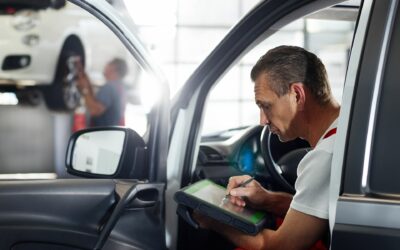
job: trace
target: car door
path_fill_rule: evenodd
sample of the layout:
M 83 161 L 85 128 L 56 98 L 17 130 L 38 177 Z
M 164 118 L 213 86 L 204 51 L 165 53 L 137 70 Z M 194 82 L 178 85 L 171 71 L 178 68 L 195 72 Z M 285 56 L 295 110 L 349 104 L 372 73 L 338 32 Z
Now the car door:
M 399 214 L 400 210 L 399 197 L 399 176 L 398 159 L 399 137 L 397 132 L 399 112 L 398 83 L 399 72 L 398 68 L 400 55 L 399 44 L 400 34 L 399 30 L 400 20 L 399 1 L 364 1 L 365 12 L 361 16 L 359 30 L 354 45 L 358 51 L 350 61 L 348 78 L 349 86 L 347 90 L 349 99 L 345 106 L 346 114 L 343 120 L 343 133 L 340 138 L 340 145 L 343 149 L 335 157 L 332 173 L 332 182 L 337 187 L 332 191 L 339 195 L 337 204 L 331 204 L 331 210 L 335 211 L 333 220 L 332 249 L 398 249 L 400 239 Z M 353 98 L 349 98 L 354 90 Z
M 167 196 L 171 196 L 180 188 L 187 185 L 191 182 L 196 166 L 196 161 L 200 146 L 200 133 L 204 116 L 205 104 L 211 89 L 216 83 L 229 69 L 236 62 L 247 52 L 261 41 L 292 21 L 296 19 L 340 3 L 342 1 L 262 1 L 256 6 L 232 29 L 189 78 L 181 91 L 181 95 L 174 102 L 172 108 L 172 121 L 174 130 L 172 131 L 168 164 L 168 187 L 166 192 Z M 183 220 L 178 222 L 178 229 L 173 222 L 179 220 L 175 214 L 176 204 L 166 204 L 167 216 L 167 228 L 173 239 L 177 239 L 175 248 L 184 249 L 190 247 L 197 249 L 204 248 L 202 244 L 206 241 L 207 236 L 199 239 L 199 244 L 193 244 L 193 238 L 188 239 L 190 234 L 192 238 L 198 231 L 191 230 Z M 230 90 L 226 89 L 228 96 Z
M 0 249 L 32 250 L 37 249 L 45 250 L 94 249 L 165 249 L 164 208 L 164 194 L 166 175 L 166 158 L 168 134 L 168 90 L 165 84 L 163 76 L 147 55 L 144 48 L 132 31 L 133 27 L 126 23 L 106 1 L 75 1 L 70 1 L 86 10 L 103 22 L 122 42 L 135 59 L 163 94 L 158 103 L 154 105 L 148 115 L 148 128 L 145 140 L 146 146 L 146 153 L 140 166 L 141 176 L 147 176 L 139 180 L 128 174 L 119 180 L 107 179 L 71 178 L 65 179 L 4 181 L 0 181 L 0 245 Z M 136 202 L 138 199 L 150 202 L 146 204 Z M 108 41 L 103 40 L 105 48 Z M 134 151 L 126 153 L 134 155 Z

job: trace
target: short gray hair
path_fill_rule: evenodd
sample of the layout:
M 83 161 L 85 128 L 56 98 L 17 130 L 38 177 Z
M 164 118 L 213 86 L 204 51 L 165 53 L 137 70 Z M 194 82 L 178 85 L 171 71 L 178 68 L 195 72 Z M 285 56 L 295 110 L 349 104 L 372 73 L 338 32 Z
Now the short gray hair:
M 325 67 L 321 60 L 314 54 L 300 47 L 294 46 L 280 46 L 270 50 L 257 61 L 251 72 L 251 78 L 254 82 L 263 72 L 267 75 L 269 84 L 272 90 L 279 96 L 287 94 L 292 83 L 300 82 L 307 86 L 314 98 L 321 104 L 327 103 L 331 98 L 331 92 Z
M 120 58 L 115 58 L 109 63 L 113 65 L 116 71 L 122 79 L 127 73 L 128 71 L 128 69 L 126 61 Z

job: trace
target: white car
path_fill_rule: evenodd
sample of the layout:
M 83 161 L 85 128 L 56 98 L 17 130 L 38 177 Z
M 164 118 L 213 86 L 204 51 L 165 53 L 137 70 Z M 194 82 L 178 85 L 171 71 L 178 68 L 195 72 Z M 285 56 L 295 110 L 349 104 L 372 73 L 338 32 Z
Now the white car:
M 117 56 L 123 58 L 128 54 L 125 48 L 121 46 L 115 35 L 100 22 L 89 13 L 64 0 L 20 0 L 16 1 L 0 0 L 0 21 L 2 28 L 0 39 L 0 60 L 1 64 L 0 75 L 0 90 L 10 90 L 16 93 L 21 102 L 36 102 L 38 90 L 42 91 L 48 108 L 55 110 L 72 110 L 79 104 L 80 96 L 75 85 L 73 64 L 67 64 L 75 56 L 80 56 L 85 64 L 86 70 L 94 81 L 100 83 L 103 69 L 106 62 Z

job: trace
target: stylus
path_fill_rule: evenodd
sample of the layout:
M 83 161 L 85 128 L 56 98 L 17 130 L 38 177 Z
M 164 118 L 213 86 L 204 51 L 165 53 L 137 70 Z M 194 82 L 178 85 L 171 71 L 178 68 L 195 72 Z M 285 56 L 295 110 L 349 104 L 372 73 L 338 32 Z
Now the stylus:
M 238 187 L 244 187 L 252 181 L 253 181 L 255 177 L 253 177 L 255 176 L 251 177 L 240 184 L 239 183 Z M 222 199 L 224 200 L 228 199 L 230 196 L 230 194 L 226 194 L 224 198 Z
M 254 176 L 241 183 L 238 187 L 244 187 L 252 181 L 253 181 L 255 177 Z

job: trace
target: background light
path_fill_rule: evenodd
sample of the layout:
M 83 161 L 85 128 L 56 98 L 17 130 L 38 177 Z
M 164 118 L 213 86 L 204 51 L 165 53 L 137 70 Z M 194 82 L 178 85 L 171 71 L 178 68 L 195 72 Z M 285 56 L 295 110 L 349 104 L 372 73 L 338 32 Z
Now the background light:
M 16 105 L 18 104 L 18 100 L 15 94 L 16 93 L 0 93 L 0 105 Z

